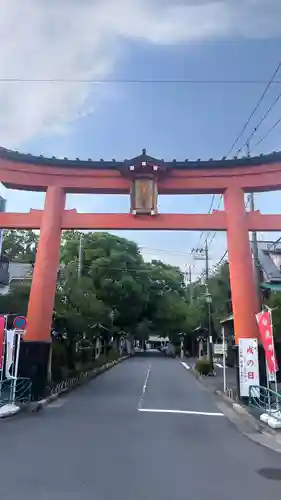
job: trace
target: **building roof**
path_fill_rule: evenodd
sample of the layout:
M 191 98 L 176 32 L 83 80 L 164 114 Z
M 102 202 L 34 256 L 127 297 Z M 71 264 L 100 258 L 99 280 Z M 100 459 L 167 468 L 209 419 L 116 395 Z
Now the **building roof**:
M 17 280 L 32 279 L 33 271 L 33 265 L 29 263 L 11 262 L 10 262 L 9 266 L 9 270 L 10 282 L 14 280 Z
M 275 243 L 271 241 L 260 241 L 257 243 L 258 249 L 258 256 L 259 264 L 263 273 L 265 281 L 276 282 L 281 282 L 281 243 Z M 278 262 L 279 258 L 280 256 L 280 263 Z M 253 246 L 251 243 L 252 249 L 253 251 Z
M 266 282 L 262 282 L 260 286 L 261 286 L 261 289 L 266 290 L 274 291 L 276 292 L 280 292 L 281 290 L 281 283 L 275 283 L 277 282 L 270 283 Z
M 233 322 L 234 318 L 233 314 L 232 314 L 227 317 L 221 320 L 220 323 L 221 324 L 223 325 L 230 322 Z
M 18 281 L 22 281 L 26 282 L 27 281 L 32 280 L 33 270 L 33 265 L 28 263 L 14 262 L 10 262 L 8 269 L 3 269 L 5 268 L 0 269 L 1 273 L 0 280 L 0 295 L 5 295 L 9 293 L 11 283 Z
M 142 154 L 133 158 L 120 161 L 114 159 L 109 161 L 102 159 L 97 161 L 92 159 L 84 160 L 77 158 L 75 160 L 66 158 L 60 159 L 55 157 L 49 158 L 42 155 L 36 156 L 30 154 L 26 154 L 0 147 L 0 159 L 33 165 L 38 165 L 54 167 L 98 169 L 120 169 L 130 165 L 145 161 L 154 163 L 156 165 L 162 166 L 168 169 L 197 169 L 232 168 L 264 165 L 281 162 L 281 152 L 273 152 L 269 154 L 252 157 L 248 157 L 227 159 L 224 157 L 221 159 L 216 159 L 189 161 L 188 159 L 167 161 L 149 156 L 144 148 Z

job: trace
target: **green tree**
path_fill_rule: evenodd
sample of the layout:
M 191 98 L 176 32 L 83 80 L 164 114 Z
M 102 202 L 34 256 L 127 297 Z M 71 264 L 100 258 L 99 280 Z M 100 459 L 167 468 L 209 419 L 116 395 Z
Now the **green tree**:
M 150 320 L 154 332 L 160 335 L 167 335 L 172 338 L 180 331 L 186 330 L 187 311 L 186 290 L 184 284 L 184 279 L 183 274 L 179 268 L 165 264 L 160 261 L 154 261 L 146 264 L 147 273 L 146 274 L 146 289 L 148 293 L 149 299 L 146 304 L 144 313 L 146 318 Z
M 134 338 L 138 340 L 142 343 L 150 338 L 149 337 L 150 333 L 152 333 L 153 329 L 151 321 L 145 318 L 143 318 L 137 325 L 134 331 Z
M 106 304 L 106 307 L 115 312 L 114 319 L 114 325 L 120 329 L 124 330 L 133 329 L 141 318 L 144 306 L 149 297 L 145 292 L 145 280 L 143 280 L 143 259 L 137 246 L 134 242 L 106 233 L 90 233 L 84 235 L 84 255 L 83 259 L 82 276 L 90 278 L 92 287 L 95 292 L 97 299 Z M 62 259 L 65 264 L 72 263 L 77 266 L 78 264 L 78 253 L 80 234 L 74 234 L 73 232 L 64 235 L 62 249 Z M 106 326 L 112 326 L 110 316 Z
M 3 253 L 10 261 L 15 260 L 28 263 L 34 263 L 38 241 L 38 235 L 31 230 L 10 230 L 4 232 L 3 249 Z
M 15 314 L 19 315 L 26 316 L 30 291 L 30 287 L 22 285 L 23 286 L 12 288 L 9 294 L 4 295 L 0 295 L 0 314 Z
M 60 338 L 63 342 L 66 350 L 68 365 L 69 368 L 74 368 L 75 362 L 75 349 L 76 343 L 86 337 L 92 343 L 97 331 L 93 328 L 96 323 L 104 323 L 109 313 L 109 308 L 101 301 L 97 297 L 92 285 L 92 280 L 87 277 L 82 277 L 77 283 L 77 276 L 70 264 L 69 268 L 65 270 L 64 276 L 60 278 L 57 287 L 57 291 L 55 303 L 54 326 L 55 330 L 60 334 Z
M 227 261 L 218 268 L 214 274 L 210 279 L 208 283 L 209 291 L 212 296 L 212 316 L 214 324 L 215 330 L 218 332 L 220 329 L 220 321 L 232 313 L 231 292 L 230 287 L 229 266 Z
M 172 335 L 181 330 L 186 330 L 187 320 L 186 313 L 187 309 L 186 292 L 183 273 L 176 267 L 164 264 L 160 261 L 144 262 L 138 247 L 134 242 L 106 233 L 90 233 L 83 235 L 84 254 L 82 275 L 91 281 L 91 288 L 97 299 L 103 303 L 105 307 L 114 312 L 113 322 L 110 318 L 104 321 L 104 325 L 113 332 L 122 330 L 132 333 L 134 337 L 143 340 L 148 338 L 150 332 L 156 333 L 160 335 Z M 77 274 L 80 233 L 74 232 L 68 232 L 63 235 L 62 250 L 62 260 L 67 266 L 72 265 Z
M 212 297 L 212 301 L 211 308 L 214 333 L 220 334 L 220 321 L 230 314 L 232 313 L 231 294 L 230 287 L 229 266 L 227 262 L 223 262 L 210 277 L 208 280 L 208 290 Z M 206 285 L 199 282 L 192 284 L 193 303 L 189 311 L 189 316 L 193 317 L 195 321 L 200 319 L 199 323 L 206 328 L 208 328 L 208 309 L 205 298 L 206 290 Z M 188 284 L 188 289 L 191 287 Z
M 271 308 L 273 309 L 272 314 L 273 331 L 274 335 L 274 339 L 279 342 L 281 341 L 281 293 L 279 292 L 273 292 L 270 296 L 266 301 L 267 305 Z

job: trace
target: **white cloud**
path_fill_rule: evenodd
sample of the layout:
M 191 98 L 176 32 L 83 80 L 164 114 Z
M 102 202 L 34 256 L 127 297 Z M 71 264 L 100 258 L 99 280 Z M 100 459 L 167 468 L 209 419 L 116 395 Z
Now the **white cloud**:
M 73 79 L 106 78 L 113 74 L 115 64 L 118 59 L 119 42 L 125 40 L 139 39 L 156 44 L 169 44 L 227 36 L 258 37 L 280 36 L 281 0 L 122 0 L 2 0 L 0 7 L 0 77 L 40 79 L 60 78 Z M 98 86 L 93 87 L 86 84 L 10 83 L 0 83 L 0 144 L 9 147 L 20 147 L 25 141 L 53 131 L 58 132 L 77 116 L 88 112 L 87 101 L 90 92 L 95 91 L 98 97 L 102 89 Z

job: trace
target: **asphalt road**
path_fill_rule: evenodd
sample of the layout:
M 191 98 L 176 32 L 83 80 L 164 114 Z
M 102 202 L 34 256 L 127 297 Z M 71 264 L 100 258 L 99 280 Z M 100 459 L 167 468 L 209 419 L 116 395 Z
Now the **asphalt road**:
M 176 359 L 136 357 L 120 364 L 83 387 L 60 399 L 38 414 L 28 414 L 0 422 L 1 449 L 0 470 L 0 500 L 214 500 L 245 500 L 280 500 L 281 481 L 265 478 L 259 471 L 265 468 L 265 474 L 272 468 L 277 469 L 281 480 L 281 455 L 259 445 L 244 437 L 220 410 L 215 400 Z M 156 412 L 147 410 L 166 410 Z

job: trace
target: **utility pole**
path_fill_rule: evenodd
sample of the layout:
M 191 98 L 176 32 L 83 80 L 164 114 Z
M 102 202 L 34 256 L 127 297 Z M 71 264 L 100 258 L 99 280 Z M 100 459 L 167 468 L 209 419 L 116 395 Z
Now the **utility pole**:
M 189 303 L 192 304 L 193 302 L 193 291 L 192 278 L 192 274 L 191 265 L 188 265 L 187 267 L 188 269 L 189 270 L 184 272 L 184 280 L 186 288 L 188 285 L 189 295 Z
M 256 231 L 252 231 L 251 239 L 252 241 L 252 248 L 254 260 L 254 268 L 255 278 L 258 296 L 259 306 L 260 311 L 262 306 L 261 302 L 260 283 L 260 269 L 259 265 L 258 248 L 258 242 L 257 233 Z M 252 191 L 249 195 L 249 202 L 250 210 L 254 212 L 255 208 L 254 194 Z M 248 140 L 247 143 L 247 157 L 250 158 L 250 145 Z
M 0 229 L 0 260 L 2 257 L 3 244 L 4 236 L 4 229 Z M 6 200 L 0 196 L 0 212 L 5 212 L 6 210 Z
M 192 277 L 191 264 L 189 267 L 189 281 L 190 293 L 189 297 L 190 303 L 192 306 L 193 300 L 193 292 Z
M 206 286 L 208 286 L 209 274 L 209 259 L 208 246 L 208 242 L 206 237 L 205 246 L 205 264 L 206 282 Z
M 209 257 L 208 240 L 206 237 L 205 246 L 205 274 L 206 278 L 205 285 L 205 291 L 206 291 L 205 295 L 207 304 L 208 316 L 208 356 L 210 364 L 210 368 L 212 374 L 213 372 L 213 354 L 212 321 L 212 308 L 211 310 L 212 304 L 212 297 L 210 293 L 209 292 L 208 284 L 209 276 Z
M 79 251 L 78 270 L 78 282 L 80 281 L 82 273 L 84 256 L 84 237 L 83 232 L 80 236 L 79 245 Z
M 208 319 L 208 337 L 207 342 L 208 358 L 210 362 L 210 369 L 213 374 L 213 354 L 212 321 L 212 297 L 210 293 L 208 288 L 209 272 L 209 257 L 208 238 L 206 238 L 204 248 L 198 248 L 191 250 L 195 260 L 201 260 L 205 262 L 205 294 L 204 294 L 206 302 L 207 307 Z

